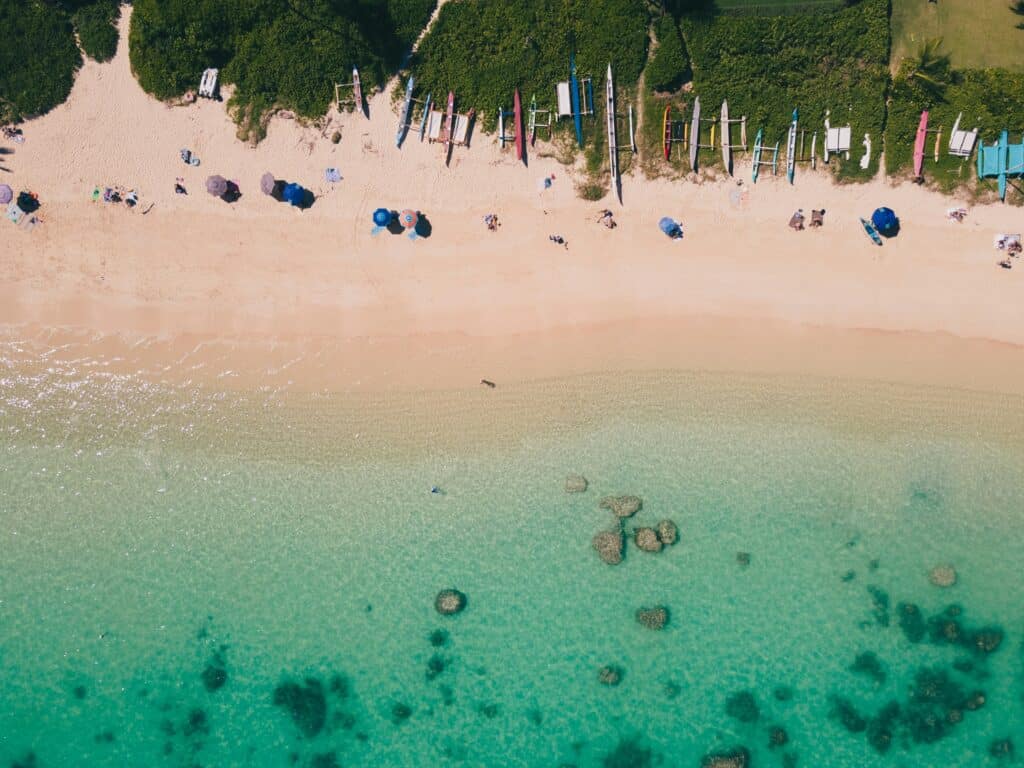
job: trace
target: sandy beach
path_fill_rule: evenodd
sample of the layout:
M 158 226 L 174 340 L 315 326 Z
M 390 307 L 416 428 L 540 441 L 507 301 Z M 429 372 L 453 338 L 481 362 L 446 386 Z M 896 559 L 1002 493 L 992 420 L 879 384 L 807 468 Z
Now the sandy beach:
M 0 264 L 0 319 L 6 339 L 66 337 L 120 349 L 154 360 L 215 353 L 220 373 L 286 365 L 289 384 L 339 388 L 467 386 L 484 377 L 509 381 L 609 370 L 699 368 L 868 377 L 1013 392 L 1024 391 L 1024 263 L 1009 271 L 998 268 L 993 234 L 1022 230 L 1021 211 L 1004 205 L 972 206 L 965 223 L 948 223 L 944 212 L 957 201 L 909 184 L 834 185 L 826 172 L 801 168 L 792 187 L 781 177 L 749 183 L 749 157 L 738 155 L 736 179 L 697 183 L 624 177 L 623 200 L 589 203 L 576 197 L 571 175 L 540 141 L 525 167 L 498 149 L 493 136 L 475 132 L 471 148 L 456 148 L 447 168 L 439 146 L 420 143 L 415 132 L 395 148 L 396 111 L 381 93 L 369 100 L 369 115 L 335 115 L 326 130 L 275 117 L 263 142 L 254 148 L 238 141 L 224 102 L 171 108 L 144 95 L 130 73 L 125 34 L 119 54 L 110 64 L 86 63 L 66 104 L 24 126 L 26 141 L 5 158 L 7 184 L 39 193 L 43 223 L 32 232 L 5 225 Z M 412 242 L 404 236 L 371 235 L 371 212 L 379 207 L 419 209 L 430 221 L 432 236 Z M 261 194 L 258 180 L 266 172 L 311 188 L 318 201 L 302 213 Z M 871 245 L 857 220 L 881 204 L 897 211 L 903 231 L 880 248 Z M 95 186 L 136 188 L 141 202 L 134 210 L 90 200 Z M 232 205 L 206 194 L 204 181 L 212 173 L 237 181 L 243 197 Z M 826 208 L 824 228 L 793 233 L 785 224 L 794 209 Z M 686 237 L 676 243 L 661 235 L 656 222 L 666 214 L 682 222 Z M 610 231 L 596 222 L 599 209 L 612 208 L 619 227 Z M 178 155 L 186 147 L 202 159 L 199 168 L 184 166 Z M 481 219 L 489 212 L 500 216 L 501 229 L 489 233 Z M 337 167 L 343 178 L 336 185 L 323 181 L 325 167 Z M 172 187 L 181 175 L 190 194 L 176 195 Z M 553 187 L 540 193 L 537 183 L 554 174 Z M 551 233 L 566 238 L 568 249 L 549 242 Z M 337 129 L 343 134 L 337 146 L 327 138 Z

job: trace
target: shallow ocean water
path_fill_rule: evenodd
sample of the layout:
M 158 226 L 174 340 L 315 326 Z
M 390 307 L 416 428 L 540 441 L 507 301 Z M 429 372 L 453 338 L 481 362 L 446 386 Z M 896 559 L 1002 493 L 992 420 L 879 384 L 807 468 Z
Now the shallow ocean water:
M 396 396 L 357 406 L 342 398 L 150 385 L 134 379 L 84 372 L 80 363 L 4 370 L 0 450 L 0 766 L 139 765 L 200 766 L 600 766 L 693 765 L 713 750 L 746 746 L 755 766 L 976 765 L 992 762 L 991 742 L 1024 732 L 1024 609 L 1019 559 L 1024 508 L 1024 451 L 1020 403 L 971 393 L 689 375 L 542 382 L 505 391 Z M 607 494 L 639 494 L 644 505 L 626 529 L 670 518 L 680 527 L 680 542 L 655 556 L 627 545 L 626 560 L 614 568 L 599 561 L 589 540 L 613 520 L 597 503 Z M 926 619 L 956 603 L 962 642 L 936 642 L 900 628 L 900 602 L 915 604 Z M 433 597 L 446 586 L 466 593 L 469 607 L 455 618 L 436 614 Z M 638 625 L 637 608 L 667 605 L 670 623 L 659 632 Z M 990 654 L 971 649 L 971 631 L 998 627 L 1002 643 Z M 959 582 L 948 590 L 928 583 L 931 567 L 955 564 Z M 610 663 L 624 670 L 618 687 L 601 686 L 597 669 Z M 579 472 L 590 481 L 586 494 L 564 493 L 566 474 Z M 857 655 L 875 653 L 882 673 L 852 672 Z M 893 741 L 883 754 L 868 739 L 885 726 Z M 746 691 L 757 704 L 740 712 L 728 699 Z M 884 726 L 877 714 L 895 700 L 902 713 Z M 768 746 L 775 726 L 785 729 L 787 744 Z M 981 690 L 985 705 L 973 711 L 963 704 Z

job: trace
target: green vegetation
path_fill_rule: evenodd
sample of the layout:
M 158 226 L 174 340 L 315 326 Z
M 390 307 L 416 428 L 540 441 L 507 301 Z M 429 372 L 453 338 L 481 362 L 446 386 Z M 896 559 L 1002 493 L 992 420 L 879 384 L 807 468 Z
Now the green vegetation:
M 943 127 L 938 163 L 933 160 L 934 136 L 927 141 L 924 174 L 928 181 L 947 191 L 952 190 L 970 179 L 975 162 L 975 157 L 965 160 L 947 155 L 948 135 L 959 113 L 963 112 L 961 127 L 967 130 L 979 127 L 979 139 L 991 143 L 1002 129 L 1010 129 L 1012 140 L 1018 140 L 1017 132 L 1024 124 L 1024 74 L 995 69 L 983 70 L 951 71 L 948 84 L 937 94 L 933 88 L 923 87 L 921 81 L 913 76 L 913 61 L 907 61 L 894 80 L 886 134 L 886 172 L 893 175 L 906 174 L 912 166 L 913 147 L 921 111 L 928 108 L 930 128 Z M 983 182 L 982 189 L 995 188 L 994 182 Z
M 115 55 L 119 36 L 116 24 L 120 11 L 120 0 L 95 0 L 87 3 L 78 2 L 79 7 L 74 11 L 72 18 L 82 48 L 87 56 L 99 62 L 107 61 Z
M 569 55 L 574 37 L 578 74 L 593 76 L 595 99 L 599 108 L 606 66 L 611 61 L 617 82 L 630 87 L 637 82 L 646 58 L 648 14 L 641 0 L 476 0 L 472 2 L 451 2 L 444 6 L 430 32 L 424 39 L 410 66 L 416 75 L 418 93 L 432 92 L 437 99 L 454 90 L 459 103 L 484 111 L 485 127 L 494 128 L 498 106 L 511 107 L 514 89 L 518 87 L 525 102 L 536 93 L 539 107 L 554 109 L 555 83 L 569 78 Z M 589 138 L 604 132 L 600 114 L 596 120 L 585 118 L 585 130 Z M 620 88 L 620 102 L 625 105 L 628 91 Z M 562 121 L 561 130 L 571 130 L 571 121 Z
M 886 96 L 889 80 L 889 32 L 887 0 L 866 0 L 834 13 L 763 18 L 727 16 L 682 19 L 680 25 L 691 57 L 694 76 L 694 93 L 700 95 L 704 109 L 715 109 L 726 98 L 733 116 L 747 115 L 749 141 L 763 127 L 766 142 L 782 141 L 783 146 L 793 107 L 799 108 L 802 125 L 821 133 L 826 110 L 832 110 L 833 122 L 854 124 L 856 133 L 881 137 L 886 119 Z M 840 178 L 867 179 L 877 171 L 878 151 L 874 152 L 871 167 L 862 171 L 854 160 L 839 164 Z
M 950 54 L 952 66 L 957 69 L 1003 68 L 1011 71 L 1024 72 L 1024 32 L 1016 26 L 1022 19 L 1011 10 L 1015 0 L 942 0 L 932 3 L 921 0 L 892 0 L 892 72 L 898 72 L 903 57 L 912 57 L 923 42 L 929 39 L 943 38 L 945 50 Z
M 671 15 L 666 14 L 657 20 L 654 26 L 657 43 L 657 47 L 645 71 L 646 84 L 654 91 L 667 92 L 675 90 L 691 79 L 692 74 L 688 56 L 676 23 Z
M 131 33 L 131 63 L 143 89 L 164 100 L 196 88 L 203 70 L 213 66 L 221 69 L 221 82 L 235 85 L 231 105 L 244 137 L 259 138 L 267 111 L 273 108 L 288 108 L 307 118 L 324 114 L 334 97 L 333 83 L 349 78 L 351 66 L 358 66 L 365 91 L 382 86 L 389 71 L 396 67 L 428 20 L 437 0 L 136 0 Z
M 45 112 L 64 101 L 70 92 L 75 73 L 81 65 L 82 58 L 74 40 L 72 22 L 67 14 L 37 0 L 0 0 L 0 122 L 20 119 Z

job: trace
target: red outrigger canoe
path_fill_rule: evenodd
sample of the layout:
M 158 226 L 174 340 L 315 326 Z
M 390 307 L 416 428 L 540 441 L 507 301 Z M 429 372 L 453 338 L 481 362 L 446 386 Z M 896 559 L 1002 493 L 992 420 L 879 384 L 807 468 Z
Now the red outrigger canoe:
M 922 173 L 928 122 L 929 116 L 928 110 L 922 112 L 916 135 L 913 158 L 914 162 L 914 171 L 915 177 L 921 177 Z
M 516 155 L 517 160 L 525 160 L 525 149 L 520 92 L 517 87 L 514 92 L 514 108 L 513 113 Z

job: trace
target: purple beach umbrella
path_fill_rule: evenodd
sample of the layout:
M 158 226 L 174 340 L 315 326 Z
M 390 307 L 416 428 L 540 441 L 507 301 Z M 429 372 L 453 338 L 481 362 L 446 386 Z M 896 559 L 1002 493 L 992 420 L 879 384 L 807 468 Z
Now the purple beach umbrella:
M 5 205 L 9 204 L 13 198 L 13 189 L 8 185 L 4 184 L 0 184 L 0 204 Z
M 276 181 L 272 173 L 267 172 L 261 177 L 260 186 L 262 192 L 266 195 L 273 195 Z
M 207 191 L 212 195 L 216 197 L 222 197 L 227 191 L 228 187 L 228 183 L 226 179 L 219 175 L 214 175 L 207 178 L 206 185 Z

